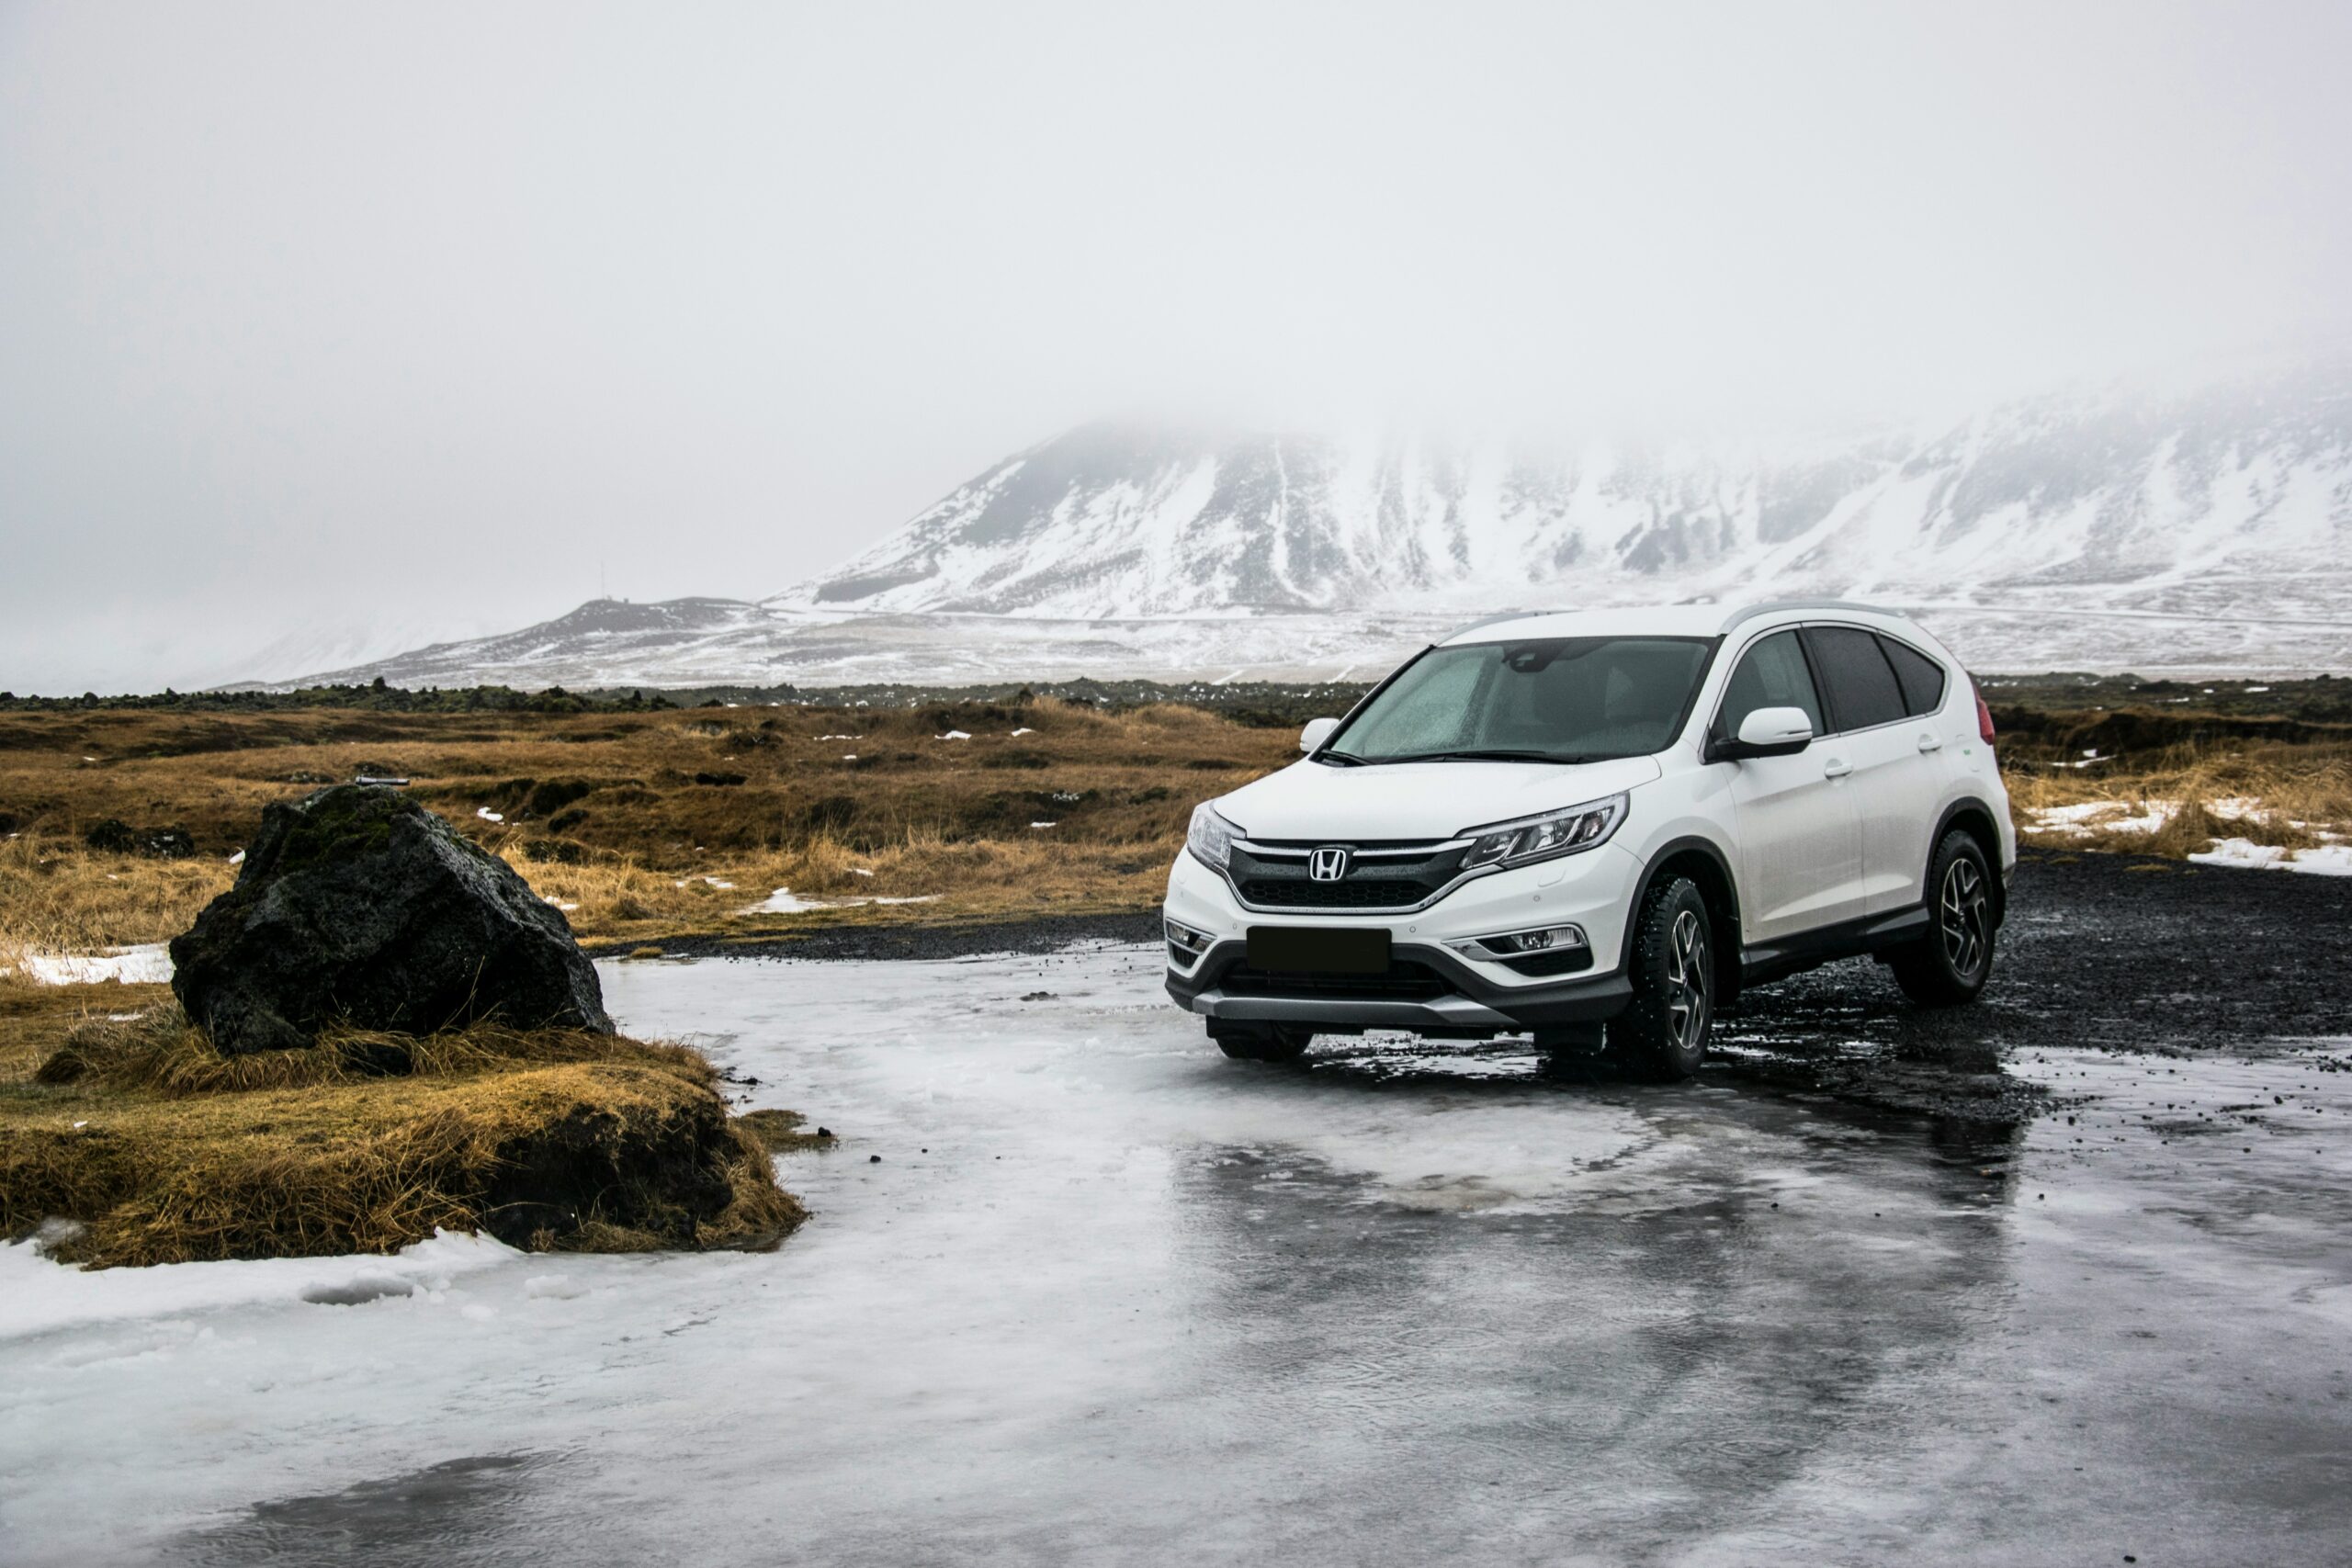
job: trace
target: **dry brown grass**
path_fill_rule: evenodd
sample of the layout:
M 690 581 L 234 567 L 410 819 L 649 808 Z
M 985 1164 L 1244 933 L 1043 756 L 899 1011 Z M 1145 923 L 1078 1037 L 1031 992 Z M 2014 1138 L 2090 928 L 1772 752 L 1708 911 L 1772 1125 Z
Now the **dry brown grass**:
M 2076 849 L 2141 853 L 2176 858 L 2208 850 L 2218 837 L 2299 850 L 2324 841 L 2325 835 L 2352 835 L 2352 745 L 2325 744 L 2183 747 L 2092 761 L 2090 767 L 2051 767 L 2052 758 L 2004 756 L 2004 773 L 2020 834 L 2030 842 Z M 2169 814 L 2154 831 L 2122 831 L 2090 819 L 2087 833 L 2039 829 L 2032 814 L 2040 809 L 2094 804 L 2112 804 L 2119 818 Z M 2227 803 L 2235 809 L 2215 810 L 2215 803 Z
M 768 1148 L 756 1133 L 729 1120 L 705 1059 L 684 1048 L 576 1032 L 478 1029 L 420 1040 L 346 1032 L 307 1050 L 225 1060 L 179 1015 L 165 987 L 40 987 L 0 985 L 0 1229 L 15 1235 L 55 1216 L 84 1226 L 62 1255 L 96 1265 L 393 1250 L 443 1229 L 481 1229 L 536 1172 L 576 1166 L 623 1174 L 589 1201 L 578 1230 L 528 1236 L 531 1246 L 582 1250 L 767 1245 L 797 1224 L 804 1211 L 775 1184 Z M 697 1150 L 704 1164 L 715 1156 L 729 1199 L 715 1214 L 677 1203 L 677 1164 Z M 356 1065 L 369 1047 L 398 1046 L 413 1066 L 408 1077 L 376 1077 Z
M 0 947 L 82 948 L 164 940 L 234 877 L 226 857 L 245 841 L 265 806 L 369 768 L 411 776 L 414 794 L 561 903 L 583 940 L 642 942 L 679 934 L 774 935 L 839 921 L 945 921 L 1149 908 L 1194 805 L 1295 757 L 1294 731 L 1248 728 L 1198 710 L 1163 705 L 1116 716 L 1058 702 L 910 709 L 736 708 L 638 715 L 389 715 L 339 711 L 191 716 L 156 711 L 0 715 L 0 817 L 14 818 L 19 837 L 0 845 Z M 198 860 L 167 863 L 83 850 L 81 834 L 109 816 L 141 827 L 181 825 L 196 838 Z M 873 902 L 783 916 L 741 915 L 781 886 L 809 900 L 934 899 L 922 904 Z

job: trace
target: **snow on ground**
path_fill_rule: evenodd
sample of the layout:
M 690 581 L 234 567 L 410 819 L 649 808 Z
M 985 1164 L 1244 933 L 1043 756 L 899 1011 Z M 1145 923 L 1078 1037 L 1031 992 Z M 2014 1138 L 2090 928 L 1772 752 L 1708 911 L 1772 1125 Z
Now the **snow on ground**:
M 2259 869 L 2274 869 L 2328 875 L 2352 875 L 2352 843 L 2330 843 L 2293 850 L 2274 846 L 2258 845 L 2242 838 L 2217 839 L 2210 852 L 2190 853 L 2187 859 L 2195 863 Z
M 599 966 L 624 1028 L 696 1040 L 763 1104 L 797 1108 L 844 1135 L 841 1148 L 780 1162 L 814 1218 L 775 1254 L 538 1258 L 446 1236 L 398 1256 L 83 1273 L 0 1248 L 0 1556 L 30 1562 L 685 1561 L 1413 1563 L 1559 1561 L 1739 1563 L 1818 1555 L 1917 1562 L 2337 1562 L 2352 1508 L 2337 1472 L 2352 1324 L 2352 1075 L 2318 1071 L 2346 1041 L 2257 1061 L 2045 1052 L 2019 1066 L 2069 1098 L 2067 1112 L 1980 1145 L 1921 1123 L 1716 1080 L 1673 1088 L 1545 1082 L 1526 1050 L 1345 1042 L 1295 1071 L 1226 1062 L 1163 998 L 1156 949 L 1096 946 L 1053 956 L 898 964 L 737 962 Z
M 899 897 L 864 897 L 838 899 L 812 898 L 795 894 L 789 887 L 778 887 L 760 903 L 738 911 L 739 916 L 767 914 L 792 914 L 821 909 L 849 908 L 869 905 L 906 905 L 939 901 L 939 895 Z M 856 874 L 870 876 L 874 874 L 871 871 L 856 871 Z
M 2102 800 L 2020 810 L 2020 826 L 2029 832 L 2083 838 L 2107 833 L 2147 835 L 2158 830 L 2182 808 L 2180 801 L 2151 799 L 2137 801 Z M 2188 855 L 2196 863 L 2251 869 L 2276 869 L 2331 875 L 2352 874 L 2352 845 L 2341 835 L 2290 818 L 2290 826 L 2311 830 L 2323 842 L 2300 848 L 2258 845 L 2245 838 L 2218 838 L 2209 851 Z M 2272 813 L 2253 797 L 2220 797 L 2206 803 L 2207 811 L 2225 821 L 2269 822 Z
M 83 953 L 27 952 L 18 957 L 14 966 L 34 981 L 52 985 L 86 984 L 119 981 L 125 984 L 162 983 L 170 980 L 174 970 L 166 943 L 154 943 Z

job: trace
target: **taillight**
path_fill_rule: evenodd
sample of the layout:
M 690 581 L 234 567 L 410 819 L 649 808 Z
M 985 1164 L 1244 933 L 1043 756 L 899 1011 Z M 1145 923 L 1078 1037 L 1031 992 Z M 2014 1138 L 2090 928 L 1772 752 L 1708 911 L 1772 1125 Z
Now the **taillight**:
M 1995 724 L 1988 705 L 1972 679 L 1972 692 L 1974 696 L 1976 712 L 1980 736 L 1984 743 L 1989 747 L 1993 745 L 1995 739 Z

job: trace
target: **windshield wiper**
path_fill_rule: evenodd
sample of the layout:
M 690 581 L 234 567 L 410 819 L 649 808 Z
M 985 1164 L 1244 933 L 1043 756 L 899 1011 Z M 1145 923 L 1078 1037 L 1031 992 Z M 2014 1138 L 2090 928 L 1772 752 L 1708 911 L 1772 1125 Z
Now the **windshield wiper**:
M 1349 753 L 1327 749 L 1315 753 L 1315 761 L 1329 761 L 1346 766 L 1360 766 L 1367 764 L 1367 760 Z
M 1563 764 L 1577 764 L 1596 760 L 1579 755 L 1562 755 L 1536 750 L 1518 749 L 1475 748 L 1448 750 L 1406 754 L 1380 759 L 1383 763 L 1463 760 L 1484 761 L 1522 761 Z

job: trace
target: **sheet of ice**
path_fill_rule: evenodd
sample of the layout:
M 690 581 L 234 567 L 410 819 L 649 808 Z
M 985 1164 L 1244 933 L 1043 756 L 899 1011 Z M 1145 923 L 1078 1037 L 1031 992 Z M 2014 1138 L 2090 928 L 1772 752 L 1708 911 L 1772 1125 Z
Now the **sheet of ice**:
M 119 981 L 127 985 L 169 982 L 175 970 L 165 943 L 153 943 L 103 950 L 96 953 L 65 953 L 33 951 L 21 954 L 15 964 L 25 976 L 40 983 L 51 985 L 89 984 Z
M 528 1257 L 445 1238 L 403 1257 L 83 1274 L 0 1251 L 0 1554 L 25 1561 L 387 1561 L 427 1533 L 447 1560 L 1412 1563 L 1650 1561 L 1735 1564 L 1820 1555 L 1872 1562 L 2336 1562 L 2352 1518 L 2337 1471 L 2352 1306 L 2352 1074 L 2319 1071 L 2346 1043 L 2253 1063 L 2044 1053 L 2028 1066 L 2075 1103 L 2000 1142 L 1717 1081 L 1670 1089 L 1543 1081 L 1523 1046 L 1458 1050 L 1388 1036 L 1321 1049 L 1299 1070 L 1227 1063 L 1161 995 L 1156 950 L 1099 946 L 1065 954 L 929 964 L 601 964 L 611 1009 L 635 1032 L 693 1036 L 748 1088 L 744 1103 L 796 1107 L 843 1134 L 839 1150 L 780 1162 L 815 1217 L 773 1255 Z

